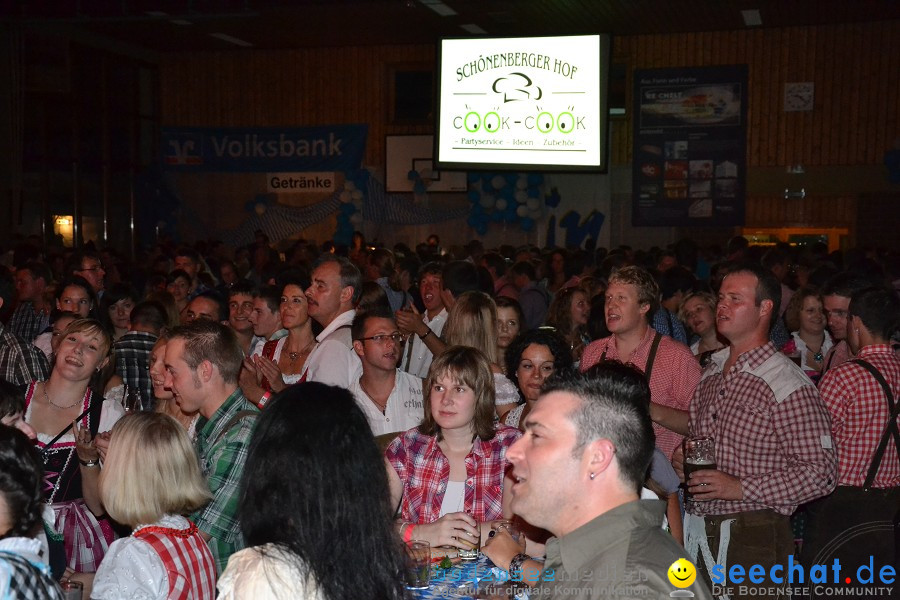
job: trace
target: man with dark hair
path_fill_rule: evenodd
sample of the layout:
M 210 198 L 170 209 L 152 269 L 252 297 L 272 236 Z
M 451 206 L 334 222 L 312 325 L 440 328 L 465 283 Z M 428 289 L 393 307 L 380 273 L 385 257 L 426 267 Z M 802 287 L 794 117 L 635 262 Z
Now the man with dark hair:
M 890 410 L 900 397 L 900 360 L 890 346 L 891 337 L 900 325 L 900 301 L 894 291 L 887 288 L 868 288 L 853 293 L 849 306 L 846 341 L 856 358 L 831 369 L 820 381 L 819 390 L 831 417 L 831 430 L 838 459 L 837 487 L 833 494 L 808 505 L 807 535 L 802 549 L 805 564 L 827 564 L 837 557 L 845 568 L 854 570 L 867 563 L 871 554 L 875 565 L 895 565 L 897 558 L 893 531 L 900 500 L 900 439 L 897 432 L 898 419 L 896 409 Z
M 227 323 L 229 314 L 227 305 L 221 295 L 214 291 L 208 289 L 194 296 L 189 302 L 185 308 L 185 315 L 183 323 L 188 324 L 200 319 L 204 319 Z
M 366 417 L 375 436 L 408 430 L 420 424 L 424 413 L 422 390 L 422 380 L 397 368 L 399 353 L 403 347 L 403 337 L 394 320 L 392 311 L 382 308 L 377 308 L 357 314 L 351 328 L 354 350 L 361 360 L 362 372 L 349 388 Z
M 831 493 L 836 483 L 836 458 L 830 433 L 828 414 L 814 385 L 800 368 L 769 341 L 769 328 L 778 313 L 781 291 L 775 275 L 756 263 L 736 267 L 724 278 L 718 295 L 717 318 L 718 331 L 730 344 L 712 356 L 690 406 L 690 436 L 714 438 L 716 468 L 694 471 L 686 483 L 693 497 L 686 502 L 685 547 L 708 583 L 714 564 L 761 565 L 766 573 L 776 564 L 785 565 L 795 549 L 789 519 L 797 505 Z M 759 589 L 737 593 L 751 584 L 742 587 L 728 583 L 725 593 L 733 597 L 759 596 Z M 676 471 L 683 479 L 683 453 L 679 447 L 672 458 Z
M 878 284 L 869 277 L 854 273 L 846 272 L 837 275 L 828 280 L 821 290 L 824 310 L 832 337 L 835 343 L 825 356 L 822 372 L 823 376 L 829 369 L 836 367 L 853 358 L 854 354 L 847 342 L 848 332 L 848 313 L 851 297 L 857 292 Z
M 485 267 L 491 275 L 494 284 L 493 291 L 493 295 L 495 298 L 503 296 L 514 299 L 518 299 L 518 291 L 507 276 L 507 268 L 506 259 L 500 254 L 496 252 L 487 252 L 482 255 L 480 262 L 481 266 Z
M 49 318 L 52 306 L 45 297 L 45 293 L 52 280 L 50 268 L 46 264 L 35 261 L 28 261 L 16 271 L 15 278 L 18 305 L 9 320 L 8 325 L 11 332 L 29 344 L 49 326 Z
M 34 381 L 45 381 L 49 376 L 49 366 L 43 353 L 29 342 L 23 340 L 4 327 L 0 321 L 0 378 L 4 379 L 19 386 L 24 386 Z M 11 303 L 13 296 L 13 281 L 7 270 L 0 267 L 0 311 L 4 304 Z
M 84 250 L 73 253 L 66 263 L 66 273 L 69 275 L 82 277 L 88 281 L 98 298 L 102 297 L 105 287 L 104 281 L 105 271 L 102 265 L 100 257 L 96 252 L 88 250 Z
M 263 285 L 256 290 L 253 297 L 253 308 L 249 317 L 250 322 L 253 328 L 253 333 L 257 341 L 251 349 L 250 355 L 261 355 L 265 342 L 279 339 L 289 334 L 282 326 L 280 302 L 283 291 L 275 286 Z
M 306 292 L 309 304 L 308 310 L 309 316 L 322 326 L 323 330 L 316 338 L 317 343 L 307 359 L 307 380 L 349 388 L 352 382 L 358 378 L 361 367 L 359 358 L 352 348 L 351 325 L 356 314 L 354 307 L 359 299 L 362 289 L 361 271 L 346 258 L 324 253 L 314 264 L 311 284 Z
M 762 255 L 761 262 L 762 266 L 771 271 L 779 281 L 781 288 L 780 312 L 778 317 L 783 317 L 794 291 L 784 283 L 790 272 L 790 257 L 786 252 L 776 247 L 768 250 Z
M 442 284 L 441 295 L 444 306 L 449 310 L 455 303 L 457 298 L 462 294 L 468 291 L 480 291 L 478 271 L 474 265 L 467 261 L 457 260 L 448 263 L 443 267 L 442 276 Z
M 207 479 L 214 500 L 190 517 L 208 543 L 215 559 L 218 573 L 222 573 L 230 555 L 244 547 L 237 514 L 240 492 L 239 485 L 258 411 L 244 396 L 237 382 L 243 356 L 233 331 L 222 323 L 201 319 L 194 323 L 176 328 L 166 345 L 165 361 L 166 371 L 165 386 L 173 391 L 177 405 L 186 413 L 199 411 L 200 417 L 197 422 L 195 446 L 199 455 L 202 472 Z
M 658 278 L 660 293 L 660 306 L 653 315 L 652 326 L 656 331 L 669 336 L 683 344 L 688 345 L 688 338 L 684 326 L 676 315 L 683 299 L 693 288 L 695 281 L 694 276 L 686 268 L 674 265 L 660 274 Z
M 228 324 L 235 333 L 244 355 L 249 357 L 257 341 L 254 337 L 254 326 L 250 319 L 254 308 L 254 286 L 249 282 L 239 282 L 228 289 Z
M 203 264 L 199 253 L 192 248 L 184 246 L 178 249 L 175 254 L 173 270 L 178 269 L 185 271 L 191 279 L 191 285 L 188 294 L 188 298 L 192 299 L 210 289 L 199 280 L 198 275 L 202 268 Z
M 156 301 L 145 301 L 136 305 L 132 310 L 130 316 L 131 329 L 113 344 L 116 370 L 128 387 L 139 390 L 143 408 L 147 410 L 153 410 L 155 401 L 152 391 L 152 381 L 149 374 L 149 356 L 166 322 L 165 308 Z
M 522 329 L 525 331 L 538 328 L 544 324 L 549 307 L 550 301 L 549 293 L 537 283 L 537 275 L 534 265 L 527 261 L 518 261 L 509 270 L 509 276 L 518 293 L 518 300 L 523 312 L 524 321 Z
M 554 535 L 546 544 L 546 560 L 542 567 L 523 554 L 516 554 L 505 531 L 497 533 L 484 545 L 483 551 L 496 565 L 508 570 L 513 577 L 535 586 L 529 596 L 555 598 L 664 597 L 674 589 L 667 575 L 675 562 L 688 556 L 675 539 L 660 527 L 666 506 L 663 501 L 638 499 L 655 448 L 644 379 L 638 370 L 618 364 L 605 363 L 594 368 L 590 374 L 575 374 L 547 381 L 537 402 L 524 421 L 525 434 L 506 453 L 513 467 L 512 510 L 530 524 L 547 530 Z M 688 586 L 694 597 L 711 598 L 708 590 L 697 581 Z M 541 568 L 539 581 L 534 575 Z
M 411 310 L 402 310 L 394 313 L 401 332 L 409 336 L 402 363 L 402 369 L 416 377 L 423 378 L 427 375 L 435 352 L 439 352 L 443 347 L 439 339 L 448 314 L 442 298 L 442 266 L 436 262 L 428 262 L 421 268 L 419 275 L 419 290 L 426 311 L 421 315 Z
M 368 257 L 366 279 L 377 283 L 385 292 L 388 301 L 392 310 L 397 311 L 411 303 L 411 298 L 404 288 L 400 285 L 394 253 L 385 248 L 376 248 Z
M 669 458 L 687 432 L 688 408 L 696 386 L 700 379 L 700 366 L 688 347 L 668 336 L 663 335 L 650 326 L 650 317 L 659 305 L 659 287 L 650 273 L 640 267 L 628 266 L 618 270 L 610 276 L 604 308 L 606 326 L 611 335 L 591 343 L 585 348 L 580 365 L 582 372 L 605 360 L 616 360 L 632 364 L 643 371 L 648 379 L 651 392 L 650 414 L 653 420 L 657 446 Z

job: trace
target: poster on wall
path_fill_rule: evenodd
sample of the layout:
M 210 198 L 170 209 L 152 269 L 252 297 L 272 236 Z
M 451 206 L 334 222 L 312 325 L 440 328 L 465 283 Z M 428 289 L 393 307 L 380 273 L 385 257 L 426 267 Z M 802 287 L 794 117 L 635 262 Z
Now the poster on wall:
M 634 76 L 634 98 L 633 199 L 632 222 L 634 226 L 739 226 L 744 224 L 746 184 L 746 128 L 748 71 L 746 65 L 636 70 Z

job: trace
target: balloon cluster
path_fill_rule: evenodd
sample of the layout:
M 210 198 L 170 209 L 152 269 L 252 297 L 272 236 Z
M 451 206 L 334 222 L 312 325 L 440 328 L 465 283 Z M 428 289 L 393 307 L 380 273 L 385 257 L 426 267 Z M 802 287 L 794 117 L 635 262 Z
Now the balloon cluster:
M 258 194 L 255 199 L 245 203 L 244 207 L 245 211 L 254 213 L 258 216 L 262 217 L 275 203 L 273 196 L 268 194 Z
M 518 223 L 523 231 L 530 232 L 535 228 L 536 222 L 543 214 L 544 202 L 542 188 L 545 176 L 536 173 L 524 174 L 509 173 L 505 174 L 477 173 L 468 173 L 468 197 L 471 207 L 467 223 L 480 235 L 486 235 L 490 222 L 513 224 Z
M 346 173 L 344 185 L 338 196 L 341 203 L 337 219 L 337 226 L 333 240 L 336 245 L 351 245 L 354 231 L 363 221 L 362 209 L 364 181 L 365 173 L 357 174 Z

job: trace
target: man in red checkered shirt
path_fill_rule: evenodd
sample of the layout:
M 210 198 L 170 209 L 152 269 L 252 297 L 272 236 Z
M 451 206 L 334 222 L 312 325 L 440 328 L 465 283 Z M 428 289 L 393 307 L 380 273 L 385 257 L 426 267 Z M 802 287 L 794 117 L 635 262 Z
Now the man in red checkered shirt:
M 638 267 L 630 266 L 618 270 L 609 279 L 605 307 L 605 323 L 612 335 L 589 344 L 584 351 L 579 369 L 584 372 L 597 363 L 606 360 L 615 360 L 633 365 L 645 373 L 648 379 L 651 392 L 650 410 L 657 446 L 667 457 L 671 457 L 673 450 L 680 445 L 688 425 L 688 406 L 700 377 L 700 366 L 688 347 L 668 336 L 660 334 L 649 325 L 653 315 L 660 306 L 660 288 L 648 272 Z
M 836 556 L 846 568 L 857 569 L 860 564 L 867 564 L 871 554 L 877 569 L 886 564 L 896 564 L 892 522 L 900 509 L 900 435 L 895 438 L 897 421 L 871 477 L 872 481 L 866 486 L 873 460 L 889 419 L 889 406 L 884 387 L 859 361 L 865 361 L 881 375 L 895 402 L 900 398 L 900 360 L 890 347 L 890 338 L 900 319 L 900 300 L 892 290 L 885 288 L 870 288 L 854 293 L 849 304 L 846 340 L 856 359 L 842 364 L 827 373 L 820 383 L 820 393 L 831 415 L 833 437 L 838 456 L 838 486 L 833 494 L 809 505 L 808 535 L 803 548 L 804 562 L 808 564 L 831 562 Z M 864 529 L 867 533 L 861 538 L 859 532 Z
M 781 291 L 775 275 L 758 265 L 746 265 L 729 272 L 721 285 L 716 315 L 718 332 L 729 341 L 729 347 L 715 353 L 705 369 L 690 406 L 690 436 L 711 436 L 715 443 L 716 468 L 693 472 L 686 485 L 693 498 L 687 501 L 685 521 L 686 548 L 708 584 L 713 565 L 762 565 L 767 574 L 774 564 L 787 565 L 794 548 L 789 518 L 799 504 L 832 492 L 836 481 L 836 458 L 832 443 L 828 414 L 814 385 L 803 371 L 769 341 L 770 324 L 778 314 Z M 739 585 L 725 584 L 723 592 L 734 598 L 760 595 L 746 579 Z M 682 476 L 683 451 L 677 448 L 672 462 Z

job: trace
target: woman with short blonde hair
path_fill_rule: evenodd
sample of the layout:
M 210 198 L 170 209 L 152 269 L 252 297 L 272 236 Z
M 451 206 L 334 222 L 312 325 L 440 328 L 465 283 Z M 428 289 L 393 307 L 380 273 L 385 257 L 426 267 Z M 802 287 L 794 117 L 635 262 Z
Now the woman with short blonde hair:
M 125 416 L 113 427 L 107 458 L 100 476 L 100 497 L 109 515 L 117 521 L 135 528 L 133 534 L 112 544 L 95 577 L 91 598 L 96 599 L 136 597 L 165 599 L 180 593 L 198 599 L 213 599 L 215 595 L 216 566 L 210 550 L 196 526 L 184 517 L 204 506 L 212 498 L 194 451 L 183 427 L 170 416 L 151 412 L 140 412 Z

